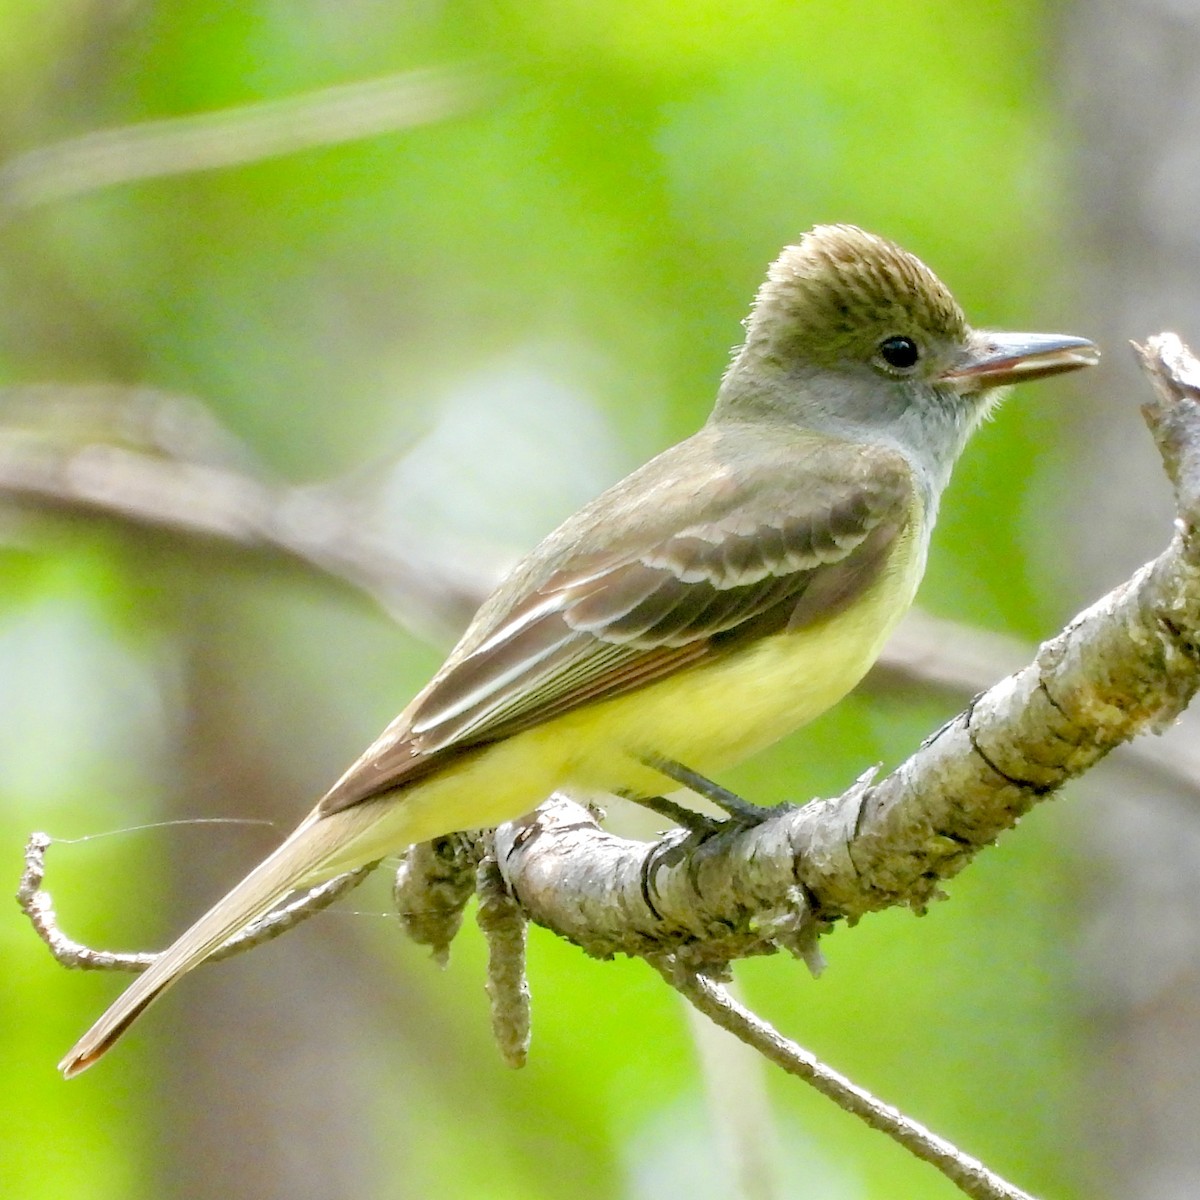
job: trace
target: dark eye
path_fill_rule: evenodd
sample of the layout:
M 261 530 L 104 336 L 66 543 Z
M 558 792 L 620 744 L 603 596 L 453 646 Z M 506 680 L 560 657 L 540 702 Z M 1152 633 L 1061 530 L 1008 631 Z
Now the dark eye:
M 898 370 L 908 370 L 916 365 L 920 357 L 920 350 L 913 339 L 903 336 L 888 337 L 878 347 L 880 356 L 887 365 Z

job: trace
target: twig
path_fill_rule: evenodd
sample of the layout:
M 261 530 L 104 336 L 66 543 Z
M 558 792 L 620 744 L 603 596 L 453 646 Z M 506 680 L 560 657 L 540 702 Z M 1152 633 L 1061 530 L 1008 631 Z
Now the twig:
M 77 969 L 134 972 L 146 970 L 156 959 L 156 953 L 123 953 L 95 950 L 68 937 L 59 928 L 50 893 L 43 889 L 45 852 L 55 839 L 44 833 L 36 832 L 30 836 L 25 849 L 25 866 L 17 894 L 17 903 L 57 962 L 66 967 Z M 208 961 L 219 961 L 274 939 L 325 908 L 360 884 L 378 863 L 335 877 L 256 921 L 217 950 Z
M 0 169 L 0 210 L 20 210 L 121 183 L 239 165 L 436 122 L 458 114 L 478 103 L 485 92 L 480 69 L 456 67 L 415 70 L 312 91 L 291 97 L 94 132 L 35 149 L 12 159 Z
M 775 1029 L 733 999 L 727 990 L 705 975 L 682 966 L 678 960 L 669 957 L 649 960 L 663 978 L 716 1024 L 730 1032 L 780 1068 L 800 1078 L 872 1128 L 886 1134 L 914 1156 L 931 1164 L 972 1200 L 1034 1200 L 947 1141 L 824 1064 L 804 1048 L 780 1035 Z

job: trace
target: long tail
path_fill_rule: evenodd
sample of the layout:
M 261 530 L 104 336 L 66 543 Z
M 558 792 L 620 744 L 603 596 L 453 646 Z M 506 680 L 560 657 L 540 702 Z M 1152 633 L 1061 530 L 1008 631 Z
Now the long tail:
M 67 1079 L 79 1074 L 98 1060 L 163 992 L 232 937 L 298 887 L 314 883 L 347 867 L 328 868 L 331 858 L 346 847 L 348 829 L 341 826 L 361 824 L 356 820 L 347 820 L 352 812 L 323 817 L 314 812 L 268 857 L 167 948 L 105 1012 L 81 1038 L 58 1065 Z

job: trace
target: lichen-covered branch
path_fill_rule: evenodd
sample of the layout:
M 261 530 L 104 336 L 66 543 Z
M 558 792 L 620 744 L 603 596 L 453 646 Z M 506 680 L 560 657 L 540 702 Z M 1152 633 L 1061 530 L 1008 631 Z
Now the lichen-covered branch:
M 479 839 L 468 834 L 454 834 L 409 847 L 396 872 L 393 890 L 395 908 L 407 936 L 419 945 L 429 946 L 438 965 L 447 965 L 451 943 L 461 927 L 465 908 L 476 891 L 479 865 L 483 852 Z
M 477 920 L 488 944 L 487 990 L 491 1006 L 493 1036 L 507 1065 L 518 1069 L 526 1063 L 531 1037 L 531 1010 L 530 991 L 526 975 L 527 918 L 506 886 L 493 856 L 490 852 L 480 861 L 477 886 L 479 901 Z

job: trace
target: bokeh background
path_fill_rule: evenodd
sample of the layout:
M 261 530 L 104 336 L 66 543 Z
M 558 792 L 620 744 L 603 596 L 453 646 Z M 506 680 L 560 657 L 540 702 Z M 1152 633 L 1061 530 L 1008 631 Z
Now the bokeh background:
M 977 323 L 1091 334 L 1109 350 L 1100 372 L 1020 390 L 970 449 L 947 498 L 921 602 L 931 612 L 1033 641 L 1166 542 L 1168 497 L 1135 412 L 1140 387 L 1121 345 L 1170 325 L 1197 337 L 1194 145 L 1200 110 L 1191 59 L 1200 18 L 1184 4 L 888 4 L 410 0 L 229 4 L 0 0 L 0 435 L 22 451 L 131 437 L 158 392 L 201 403 L 227 433 L 220 460 L 258 478 L 309 486 L 293 520 L 320 521 L 322 496 L 354 504 L 362 543 L 460 566 L 465 588 L 488 577 L 600 488 L 702 421 L 767 261 L 814 221 L 855 221 L 913 248 L 947 280 Z M 775 1183 L 738 1172 L 683 1008 L 639 962 L 595 963 L 537 930 L 531 939 L 534 1051 L 524 1071 L 505 1069 L 489 1040 L 479 933 L 466 928 L 444 973 L 399 934 L 382 874 L 348 902 L 271 945 L 190 978 L 99 1068 L 66 1086 L 53 1063 L 123 982 L 56 967 L 11 905 L 0 917 L 0 1194 L 25 1200 L 160 1197 L 798 1197 L 895 1200 L 956 1195 L 951 1186 L 796 1083 L 771 1079 L 762 1133 Z M 262 557 L 0 495 L 0 859 L 14 888 L 28 831 L 53 833 L 49 882 L 68 933 L 110 949 L 157 946 L 273 844 L 426 679 L 462 612 L 429 604 L 397 613 Z M 1162 786 L 1118 769 L 1038 811 L 954 883 L 927 918 L 888 912 L 825 940 L 829 969 L 818 982 L 784 959 L 742 965 L 743 994 L 791 1036 L 1040 1196 L 1194 1196 L 1198 961 L 1192 920 L 1197 819 Z M 954 709 L 947 697 L 870 688 L 726 782 L 762 803 L 840 791 L 870 763 L 895 764 Z M 130 827 L 194 816 L 256 818 L 262 825 Z M 376 81 L 339 108 L 325 89 Z M 223 111 L 199 127 L 144 124 Z

